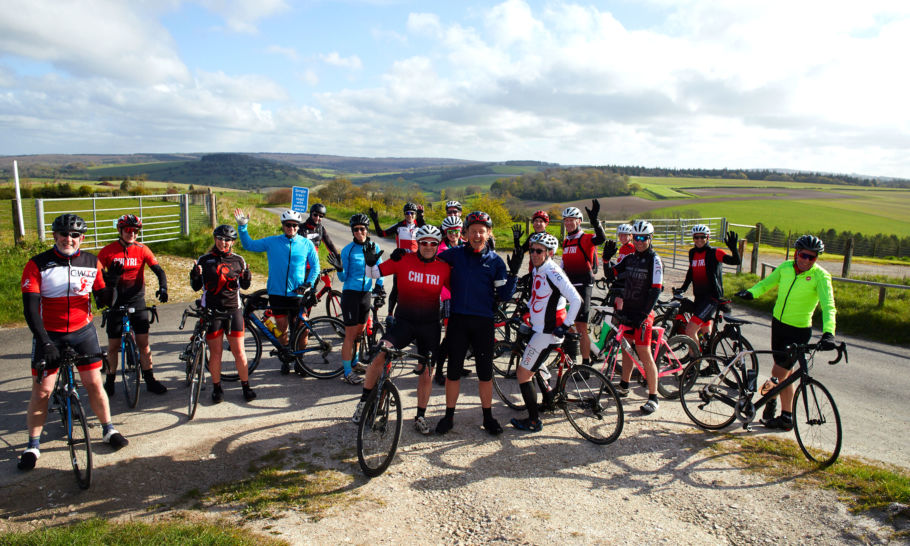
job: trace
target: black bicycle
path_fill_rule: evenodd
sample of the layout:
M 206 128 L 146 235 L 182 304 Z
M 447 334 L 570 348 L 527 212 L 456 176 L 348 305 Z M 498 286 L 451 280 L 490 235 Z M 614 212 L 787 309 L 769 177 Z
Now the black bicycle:
M 232 310 L 218 310 L 194 306 L 185 309 L 179 327 L 182 330 L 188 317 L 199 317 L 193 333 L 181 357 L 186 362 L 185 373 L 185 379 L 188 390 L 188 420 L 192 420 L 196 412 L 200 395 L 205 382 L 205 371 L 208 366 L 208 352 L 206 340 L 206 336 L 214 320 L 229 318 L 233 312 Z
M 681 400 L 684 411 L 695 424 L 707 430 L 717 430 L 727 427 L 736 419 L 742 421 L 744 430 L 751 430 L 751 425 L 758 410 L 779 394 L 787 386 L 799 382 L 793 401 L 793 427 L 799 447 L 808 459 L 826 467 L 838 460 L 842 442 L 842 429 L 838 409 L 828 390 L 809 374 L 819 344 L 790 345 L 785 351 L 761 351 L 743 350 L 733 358 L 725 360 L 715 355 L 702 356 L 689 364 L 680 377 Z M 757 374 L 744 361 L 754 354 L 770 354 L 785 355 L 790 363 L 798 362 L 799 368 L 776 386 L 762 393 L 758 401 L 752 402 L 756 393 Z M 836 347 L 837 357 L 828 363 L 834 365 L 842 359 L 848 361 L 846 344 L 842 342 Z
M 100 359 L 104 361 L 107 355 L 103 353 L 79 356 L 71 347 L 65 347 L 59 356 L 57 380 L 51 396 L 51 408 L 56 410 L 61 414 L 62 423 L 66 433 L 71 462 L 78 485 L 82 489 L 87 489 L 91 486 L 92 470 L 92 453 L 87 421 L 76 386 L 74 368 Z M 35 368 L 39 378 L 45 369 L 43 361 Z
M 385 333 L 385 329 L 382 322 L 378 316 L 378 310 L 384 306 L 386 301 L 384 296 L 375 294 L 371 294 L 371 306 L 363 332 L 354 340 L 353 353 L 357 355 L 359 362 L 368 366 L 379 349 L 379 343 Z
M 157 306 L 153 306 L 139 309 L 123 305 L 119 305 L 102 311 L 102 329 L 109 320 L 120 320 L 122 327 L 120 347 L 121 375 L 124 385 L 127 404 L 131 409 L 136 407 L 138 403 L 140 390 L 141 368 L 140 357 L 134 333 L 131 328 L 129 315 L 141 311 L 148 310 L 150 314 L 150 325 L 158 319 Z

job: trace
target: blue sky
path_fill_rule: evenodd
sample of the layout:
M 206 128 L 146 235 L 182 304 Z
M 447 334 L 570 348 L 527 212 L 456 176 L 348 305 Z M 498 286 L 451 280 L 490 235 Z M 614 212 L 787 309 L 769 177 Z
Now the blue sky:
M 0 26 L 0 154 L 260 151 L 314 153 L 375 157 L 408 156 L 494 160 L 529 159 L 572 164 L 628 164 L 670 167 L 788 168 L 910 177 L 910 108 L 907 104 L 908 73 L 903 58 L 910 49 L 910 3 L 903 1 L 821 2 L 670 0 L 592 2 L 516 0 L 423 2 L 387 0 L 294 1 L 286 0 L 107 0 L 79 1 L 6 0 Z

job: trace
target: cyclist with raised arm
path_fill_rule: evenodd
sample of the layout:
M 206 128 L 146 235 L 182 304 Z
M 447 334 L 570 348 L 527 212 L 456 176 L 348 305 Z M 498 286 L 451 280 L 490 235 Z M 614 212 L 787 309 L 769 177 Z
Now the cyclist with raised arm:
M 708 334 L 711 330 L 713 318 L 724 295 L 722 275 L 723 264 L 738 265 L 742 262 L 737 248 L 738 237 L 735 232 L 729 230 L 724 241 L 731 253 L 729 255 L 722 249 L 711 247 L 710 242 L 710 226 L 699 224 L 691 228 L 694 245 L 689 251 L 689 265 L 684 282 L 677 292 L 685 293 L 691 283 L 693 287 L 694 305 L 692 318 L 686 326 L 685 334 L 698 343 L 698 333 Z
M 152 358 L 149 342 L 149 314 L 145 307 L 145 293 L 144 270 L 146 265 L 156 274 L 159 288 L 156 292 L 159 302 L 166 303 L 168 299 L 166 272 L 159 264 L 153 252 L 145 245 L 137 241 L 142 225 L 141 219 L 133 214 L 127 214 L 120 217 L 117 222 L 119 235 L 118 239 L 102 248 L 97 257 L 105 269 L 115 260 L 123 265 L 123 273 L 117 286 L 114 303 L 138 309 L 135 313 L 131 313 L 129 317 L 131 326 L 139 352 L 143 378 L 150 393 L 165 394 L 168 389 L 154 377 Z M 109 397 L 114 394 L 118 359 L 122 333 L 122 321 L 111 318 L 105 327 L 108 338 L 108 368 L 104 387 Z
M 369 276 L 375 278 L 387 275 L 395 275 L 399 280 L 399 290 L 400 304 L 396 312 L 395 320 L 380 342 L 384 346 L 400 349 L 416 341 L 417 353 L 427 358 L 424 362 L 420 362 L 414 372 L 419 375 L 417 411 L 414 423 L 415 429 L 425 435 L 430 433 L 430 428 L 425 416 L 432 389 L 431 373 L 440 335 L 439 314 L 440 292 L 450 283 L 450 265 L 437 258 L 437 247 L 442 236 L 438 228 L 428 224 L 420 228 L 416 235 L 419 247 L 417 252 L 400 255 L 398 260 L 392 259 L 378 264 L 379 255 L 374 248 L 365 249 Z M 384 365 L 386 356 L 381 350 L 376 356 L 367 371 L 361 398 L 356 407 L 352 421 L 359 422 L 367 398 L 375 387 Z
M 769 275 L 751 288 L 738 292 L 736 296 L 750 301 L 774 287 L 778 287 L 777 297 L 772 315 L 771 336 L 771 349 L 783 351 L 789 344 L 807 344 L 811 338 L 813 313 L 820 304 L 822 312 L 822 334 L 819 344 L 819 350 L 832 350 L 836 348 L 835 330 L 836 324 L 836 309 L 830 273 L 815 262 L 825 248 L 822 240 L 812 235 L 802 235 L 795 243 L 796 252 L 793 260 L 785 261 Z M 767 402 L 761 421 L 767 428 L 788 431 L 793 429 L 792 407 L 795 390 L 795 385 L 791 385 L 780 392 L 781 414 L 775 417 L 776 400 Z M 793 362 L 787 362 L 787 356 L 775 354 L 771 381 L 778 384 L 792 373 Z
M 514 293 L 516 281 L 515 276 L 522 263 L 523 255 L 520 249 L 515 249 L 509 259 L 508 270 L 502 259 L 487 246 L 492 230 L 492 220 L 486 212 L 473 211 L 464 220 L 468 244 L 442 252 L 439 257 L 451 266 L 451 313 L 447 329 L 449 360 L 446 385 L 446 415 L 437 424 L 436 433 L 444 434 L 453 428 L 455 409 L 460 389 L 460 382 L 467 348 L 472 346 L 477 371 L 479 392 L 483 414 L 483 427 L 489 433 L 495 435 L 502 433 L 502 427 L 492 415 L 492 367 L 494 336 L 494 317 L 497 300 L 506 302 Z
M 371 292 L 378 296 L 385 296 L 382 278 L 377 280 L 374 288 L 372 279 L 367 273 L 365 258 L 368 247 L 379 253 L 378 246 L 368 236 L 369 219 L 365 214 L 357 213 L 350 217 L 349 222 L 354 240 L 344 247 L 339 258 L 329 255 L 329 262 L 336 270 L 338 277 L 343 283 L 341 302 L 342 315 L 345 328 L 345 337 L 342 348 L 342 360 L 344 371 L 342 379 L 345 383 L 353 385 L 362 383 L 363 379 L 356 373 L 352 366 L 355 354 L 353 349 L 355 340 L 363 333 L 372 304 Z
M 238 208 L 233 212 L 238 225 L 239 237 L 244 249 L 255 252 L 266 252 L 269 270 L 267 285 L 269 304 L 275 317 L 278 329 L 282 332 L 280 339 L 283 344 L 288 344 L 288 332 L 289 316 L 294 317 L 300 309 L 300 304 L 305 292 L 312 287 L 320 271 L 318 254 L 313 243 L 299 233 L 299 226 L 302 222 L 302 215 L 298 212 L 288 209 L 281 214 L 282 235 L 276 235 L 253 240 L 248 232 L 248 217 Z M 282 374 L 289 374 L 289 363 L 283 362 L 280 370 Z
M 635 252 L 605 271 L 607 281 L 611 282 L 621 274 L 625 273 L 625 283 L 623 291 L 622 318 L 628 325 L 634 325 L 632 329 L 625 334 L 633 343 L 637 354 L 645 370 L 648 394 L 648 399 L 640 409 L 645 414 L 652 414 L 658 409 L 659 403 L 657 397 L 657 368 L 651 352 L 652 327 L 654 318 L 653 308 L 662 289 L 662 262 L 650 244 L 654 230 L 652 223 L 642 220 L 632 223 L 633 241 Z M 635 365 L 630 356 L 624 350 L 621 380 L 616 390 L 621 397 L 626 397 L 629 392 L 629 382 Z
M 386 237 L 394 235 L 396 243 L 396 250 L 400 249 L 404 252 L 415 252 L 418 247 L 416 237 L 417 230 L 425 224 L 422 206 L 409 201 L 403 207 L 404 219 L 384 230 L 380 227 L 378 213 L 370 206 L 369 215 L 373 222 L 377 236 Z M 390 316 L 394 316 L 394 310 L 397 303 L 397 281 L 393 281 L 393 286 L 388 299 L 388 312 Z
M 550 221 L 549 214 L 543 210 L 538 210 L 533 213 L 531 224 L 533 231 L 528 236 L 524 243 L 520 243 L 520 238 L 523 234 L 520 224 L 513 225 L 513 243 L 516 248 L 520 247 L 523 252 L 527 252 L 529 248 L 531 238 L 536 234 L 545 232 Z
M 244 323 L 239 295 L 241 289 L 248 289 L 251 283 L 251 272 L 243 257 L 232 252 L 233 246 L 237 238 L 237 232 L 231 225 L 220 225 L 213 231 L 214 245 L 209 252 L 199 258 L 190 273 L 191 288 L 195 291 L 203 289 L 202 307 L 228 313 L 229 317 L 215 319 L 206 336 L 209 353 L 208 367 L 213 381 L 212 401 L 216 404 L 223 400 L 223 390 L 221 385 L 222 339 L 226 334 L 241 384 L 244 399 L 249 402 L 256 398 L 256 393 L 250 388 L 246 354 L 243 347 Z
M 322 220 L 326 217 L 327 211 L 326 206 L 320 203 L 316 203 L 311 206 L 309 216 L 299 227 L 298 234 L 306 238 L 312 242 L 318 251 L 321 243 L 324 242 L 327 249 L 330 255 L 339 256 L 339 253 L 332 241 L 329 234 L 322 223 Z
M 532 265 L 531 296 L 528 302 L 531 327 L 534 332 L 527 344 L 517 371 L 517 378 L 523 399 L 529 414 L 527 419 L 512 418 L 511 423 L 516 429 L 534 432 L 543 429 L 532 381 L 534 374 L 546 360 L 552 346 L 560 344 L 574 320 L 581 303 L 581 297 L 560 267 L 552 259 L 558 246 L 557 238 L 543 231 L 532 235 L 529 240 L 530 261 Z M 543 399 L 545 407 L 552 405 L 552 392 L 546 392 Z M 569 304 L 568 312 L 566 308 L 567 299 Z
M 598 199 L 593 199 L 591 209 L 585 208 L 590 222 L 594 228 L 594 234 L 585 233 L 580 227 L 583 217 L 581 211 L 575 207 L 567 207 L 563 212 L 563 222 L 566 233 L 563 243 L 562 268 L 583 299 L 575 320 L 575 329 L 580 335 L 580 346 L 583 366 L 590 364 L 590 350 L 591 342 L 587 330 L 588 316 L 594 281 L 594 276 L 597 271 L 597 247 L 605 242 L 606 236 L 598 220 L 600 205 Z
M 622 261 L 625 257 L 634 253 L 636 249 L 632 243 L 632 226 L 629 224 L 619 224 L 616 229 L 616 234 L 619 245 L 616 241 L 610 240 L 605 242 L 602 252 L 602 256 L 605 271 Z M 620 275 L 610 283 L 607 298 L 607 303 L 612 306 L 618 311 L 622 309 L 622 294 L 624 287 L 624 275 Z
M 90 296 L 94 295 L 98 307 L 108 306 L 123 271 L 120 262 L 114 262 L 104 271 L 95 255 L 79 250 L 88 226 L 82 218 L 74 214 L 62 214 L 52 222 L 54 244 L 52 248 L 33 257 L 28 261 L 22 273 L 21 288 L 25 320 L 33 336 L 33 347 L 31 359 L 32 388 L 26 418 L 29 437 L 27 447 L 17 463 L 20 470 L 32 470 L 40 456 L 40 438 L 47 416 L 49 400 L 55 384 L 62 350 L 69 346 L 79 355 L 92 355 L 101 353 L 95 328 L 92 321 Z M 111 421 L 109 402 L 101 377 L 102 359 L 77 366 L 81 382 L 88 395 L 90 406 L 102 425 L 103 441 L 110 444 L 116 451 L 130 443 L 114 427 Z

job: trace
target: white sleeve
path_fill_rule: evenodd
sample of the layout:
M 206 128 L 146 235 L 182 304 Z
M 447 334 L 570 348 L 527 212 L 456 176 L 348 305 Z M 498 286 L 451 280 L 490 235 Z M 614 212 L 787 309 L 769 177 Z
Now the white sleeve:
M 653 271 L 652 283 L 652 287 L 657 287 L 662 286 L 663 282 L 662 262 L 655 252 L 654 258 Z
M 569 306 L 566 317 L 565 324 L 569 325 L 574 324 L 577 315 L 582 302 L 581 296 L 569 280 L 562 269 L 554 264 L 554 267 L 549 268 L 547 272 L 547 277 L 559 291 L 561 295 L 567 299 Z
M 365 266 L 365 272 L 368 278 L 377 279 L 383 276 L 380 271 L 378 264 L 371 266 Z

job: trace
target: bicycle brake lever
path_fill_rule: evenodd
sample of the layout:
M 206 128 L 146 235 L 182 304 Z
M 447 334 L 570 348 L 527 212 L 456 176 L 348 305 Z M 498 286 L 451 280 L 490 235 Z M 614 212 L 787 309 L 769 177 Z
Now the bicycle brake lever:
M 178 328 L 179 330 L 183 330 L 188 313 L 188 310 L 185 309 L 183 313 L 182 319 Z

